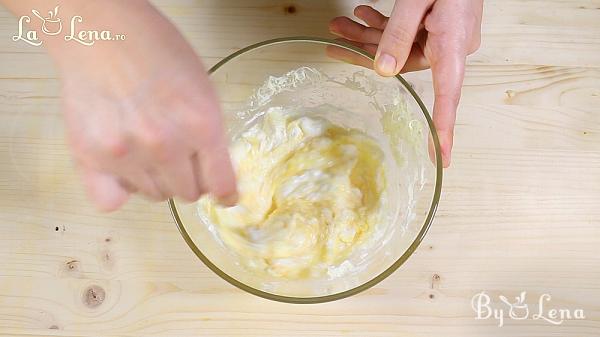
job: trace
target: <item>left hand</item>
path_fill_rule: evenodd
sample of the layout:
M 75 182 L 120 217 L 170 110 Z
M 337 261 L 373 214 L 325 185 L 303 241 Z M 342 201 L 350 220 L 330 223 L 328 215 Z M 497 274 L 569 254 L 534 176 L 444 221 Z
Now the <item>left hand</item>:
M 365 22 L 368 26 L 359 23 L 347 17 L 337 17 L 330 22 L 330 31 L 339 36 L 346 42 L 353 44 L 375 55 L 374 69 L 383 76 L 393 76 L 399 73 L 432 68 L 435 97 L 433 120 L 440 140 L 441 150 L 444 167 L 448 167 L 450 163 L 456 111 L 460 97 L 464 74 L 466 56 L 476 51 L 480 45 L 481 22 L 483 7 L 483 0 L 397 0 L 389 18 L 369 6 L 357 6 L 354 11 L 355 16 Z M 340 49 L 338 58 L 361 64 L 360 60 L 349 59 Z

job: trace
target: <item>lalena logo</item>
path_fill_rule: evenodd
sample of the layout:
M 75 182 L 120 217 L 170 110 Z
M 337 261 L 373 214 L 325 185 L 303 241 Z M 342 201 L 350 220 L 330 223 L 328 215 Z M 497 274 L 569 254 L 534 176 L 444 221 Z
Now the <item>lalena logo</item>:
M 71 41 L 79 43 L 86 46 L 92 46 L 98 41 L 121 41 L 125 40 L 125 35 L 121 34 L 114 34 L 108 30 L 84 30 L 78 29 L 78 25 L 83 23 L 84 19 L 80 15 L 76 15 L 71 18 L 67 26 L 69 30 L 64 37 L 65 42 Z M 59 15 L 59 6 L 55 6 L 54 10 L 49 10 L 47 16 L 41 14 L 38 10 L 34 9 L 32 11 L 33 16 L 41 21 L 41 32 L 48 36 L 57 36 L 63 32 L 63 22 Z M 39 46 L 44 43 L 39 38 L 38 31 L 34 30 L 27 30 L 25 26 L 33 21 L 31 16 L 23 16 L 19 19 L 18 28 L 18 34 L 13 36 L 12 40 L 16 42 L 21 41 L 34 46 Z

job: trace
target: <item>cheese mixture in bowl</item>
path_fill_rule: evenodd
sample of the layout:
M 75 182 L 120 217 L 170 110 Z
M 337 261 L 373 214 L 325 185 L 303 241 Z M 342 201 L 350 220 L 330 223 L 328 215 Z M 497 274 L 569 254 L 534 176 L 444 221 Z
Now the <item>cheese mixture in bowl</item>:
M 218 235 L 228 247 L 238 253 L 244 264 L 253 271 L 270 273 L 274 277 L 291 278 L 312 277 L 319 276 L 326 272 L 328 267 L 343 262 L 357 245 L 370 235 L 373 228 L 381 219 L 382 193 L 385 188 L 385 178 L 382 152 L 375 140 L 358 130 L 346 129 L 335 125 L 325 119 L 293 115 L 282 108 L 270 108 L 260 121 L 235 140 L 231 149 L 232 160 L 236 169 L 240 200 L 237 206 L 226 208 L 219 206 L 210 198 L 204 198 L 200 204 L 200 213 L 211 223 L 216 225 Z
M 171 200 L 169 204 L 177 225 L 185 241 L 202 262 L 226 281 L 252 294 L 278 301 L 297 303 L 315 303 L 340 299 L 367 289 L 387 277 L 411 256 L 425 236 L 432 222 L 441 191 L 442 166 L 439 145 L 430 116 L 411 85 L 401 77 L 383 78 L 370 69 L 352 64 L 369 64 L 373 59 L 362 50 L 338 42 L 313 38 L 287 38 L 267 41 L 245 48 L 221 61 L 211 69 L 211 78 L 220 96 L 240 198 L 237 205 L 230 207 L 221 206 L 210 196 L 204 196 L 197 203 L 186 204 Z M 417 90 L 422 84 L 415 82 Z

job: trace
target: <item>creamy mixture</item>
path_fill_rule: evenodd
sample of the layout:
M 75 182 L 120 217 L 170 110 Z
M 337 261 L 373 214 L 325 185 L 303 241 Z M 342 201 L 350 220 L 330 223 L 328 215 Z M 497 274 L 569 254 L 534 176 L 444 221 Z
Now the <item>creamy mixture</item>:
M 200 200 L 200 213 L 216 230 L 218 236 L 228 248 L 238 254 L 243 264 L 255 271 L 267 273 L 275 277 L 293 279 L 323 275 L 329 267 L 342 263 L 356 247 L 369 237 L 381 217 L 381 198 L 386 185 L 383 164 L 383 153 L 377 143 L 367 135 L 357 130 L 341 128 L 322 118 L 293 116 L 280 108 L 271 108 L 265 114 L 262 120 L 240 135 L 232 144 L 231 153 L 237 175 L 240 200 L 237 206 L 226 208 L 216 204 L 209 196 Z

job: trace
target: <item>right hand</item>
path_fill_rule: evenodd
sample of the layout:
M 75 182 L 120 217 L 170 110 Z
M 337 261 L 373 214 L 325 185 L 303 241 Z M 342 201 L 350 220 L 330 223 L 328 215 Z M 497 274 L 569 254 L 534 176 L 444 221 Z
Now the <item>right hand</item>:
M 128 24 L 128 39 L 124 41 L 99 42 L 92 47 L 76 47 L 55 54 L 62 78 L 63 107 L 69 143 L 90 196 L 99 209 L 109 211 L 119 208 L 131 193 L 138 193 L 152 200 L 161 201 L 171 197 L 178 197 L 189 202 L 196 201 L 203 193 L 210 193 L 224 204 L 231 205 L 237 201 L 235 180 L 222 125 L 222 118 L 217 98 L 199 58 L 173 25 L 149 5 L 142 8 Z
M 448 168 L 451 160 L 456 112 L 461 94 L 466 57 L 477 50 L 480 44 L 483 0 L 396 0 L 391 16 L 387 17 L 378 11 L 368 6 L 356 6 L 354 13 L 356 17 L 365 22 L 366 26 L 347 17 L 337 17 L 330 22 L 330 30 L 347 42 L 355 45 L 375 55 L 375 64 L 365 64 L 363 56 L 357 61 L 348 55 L 352 53 L 336 50 L 330 56 L 369 67 L 373 67 L 382 76 L 394 76 L 401 72 L 420 70 L 431 67 L 435 97 L 433 112 L 433 120 L 439 136 L 443 166 Z

